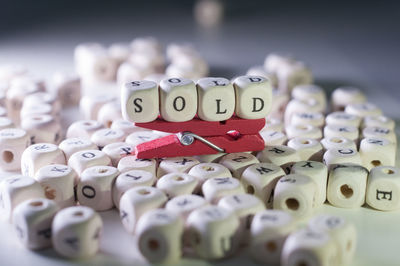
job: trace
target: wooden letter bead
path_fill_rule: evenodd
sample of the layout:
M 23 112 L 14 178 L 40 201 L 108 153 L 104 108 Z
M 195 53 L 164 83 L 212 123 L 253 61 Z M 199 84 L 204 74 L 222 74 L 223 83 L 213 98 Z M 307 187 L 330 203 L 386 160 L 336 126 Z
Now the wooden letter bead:
M 318 139 L 318 140 L 322 138 L 322 132 L 320 128 L 311 125 L 299 124 L 297 125 L 290 125 L 286 127 L 286 132 L 288 139 L 290 139 L 298 137 L 310 138 L 314 139 Z
M 277 145 L 279 146 L 271 146 L 267 147 L 262 151 L 258 152 L 257 157 L 260 161 L 261 162 L 267 162 L 280 166 L 287 173 L 291 172 L 290 171 L 291 166 L 296 162 L 301 160 L 299 155 L 297 151 L 294 149 L 287 146 L 281 145 Z
M 318 215 L 310 220 L 308 224 L 310 230 L 319 231 L 324 232 L 329 234 L 333 241 L 336 245 L 338 252 L 338 265 L 350 265 L 353 259 L 356 248 L 357 238 L 357 234 L 356 229 L 354 225 L 346 221 L 340 217 L 329 215 Z
M 115 80 L 116 73 L 118 66 L 118 61 L 111 57 L 108 52 L 106 48 L 96 43 L 85 43 L 83 44 L 79 44 L 75 49 L 74 54 L 74 58 L 76 70 L 80 77 L 84 78 L 92 82 L 95 81 L 110 81 Z
M 329 149 L 345 149 L 349 148 L 350 149 L 357 150 L 357 146 L 355 142 L 352 140 L 348 139 L 344 137 L 336 136 L 332 136 L 334 137 L 324 138 L 320 141 L 325 151 Z
M 382 165 L 389 166 L 395 166 L 396 160 L 396 150 L 397 148 L 395 144 L 385 139 L 381 138 L 364 138 L 360 143 L 360 147 L 359 151 L 361 158 L 363 166 L 370 170 L 374 167 Z
M 25 104 L 25 100 L 22 109 L 21 107 L 20 116 L 20 120 L 22 121 L 25 117 L 33 115 L 47 115 L 54 116 L 56 121 L 58 119 L 51 105 L 44 103 L 37 103 L 29 105 Z M 0 107 L 0 116 L 2 111 Z
M 296 62 L 290 63 L 283 64 L 278 68 L 277 73 L 278 78 L 279 82 L 279 89 L 281 90 L 290 92 L 295 87 L 299 85 L 307 85 L 313 83 L 313 77 L 310 69 L 305 66 L 302 62 Z
M 301 112 L 299 113 L 294 113 L 291 118 L 291 124 L 294 125 L 311 125 L 315 127 L 321 127 L 324 125 L 325 121 L 324 116 L 322 113 L 316 112 Z
M 379 116 L 368 116 L 364 117 L 362 124 L 362 126 L 363 128 L 368 127 L 375 127 L 386 128 L 392 130 L 396 129 L 395 128 L 395 124 L 394 120 L 388 117 L 381 115 Z
M 315 203 L 316 207 L 322 206 L 323 203 L 325 203 L 326 199 L 327 182 L 328 176 L 328 170 L 327 166 L 320 162 L 314 161 L 301 161 L 296 163 L 292 166 L 291 173 L 305 175 L 311 178 L 315 182 L 316 186 Z
M 165 209 L 155 209 L 147 212 L 141 216 L 138 222 L 136 231 L 139 251 L 150 263 L 176 263 L 182 256 L 182 239 L 184 227 L 182 218 L 178 215 Z
M 127 120 L 123 119 L 114 119 L 112 123 L 110 128 L 112 129 L 116 129 L 124 131 L 125 135 L 127 136 L 132 133 L 137 131 L 141 131 L 145 129 L 135 126 L 135 124 Z
M 338 265 L 338 251 L 335 243 L 328 233 L 315 231 L 305 228 L 300 230 L 289 235 L 285 242 L 282 250 L 281 265 L 285 266 L 304 265 L 322 265 L 320 266 Z
M 179 215 L 186 221 L 188 216 L 191 212 L 200 208 L 208 204 L 208 202 L 202 197 L 198 195 L 190 194 L 183 194 L 185 195 L 180 195 L 175 197 L 168 201 L 166 205 L 165 206 L 166 210 L 173 212 Z
M 74 170 L 70 167 L 65 165 L 59 164 L 51 164 L 53 165 L 48 165 L 41 168 L 35 173 L 35 178 L 40 184 L 43 187 L 46 198 L 54 201 L 61 208 L 75 205 L 74 188 L 76 182 L 78 178 Z
M 287 105 L 285 110 L 284 113 L 284 121 L 285 125 L 290 125 L 292 118 L 292 116 L 296 113 L 323 113 L 326 111 L 323 107 L 317 100 L 313 99 L 300 100 L 296 99 L 292 99 Z
M 22 202 L 29 199 L 36 198 L 45 198 L 44 192 L 40 184 L 30 177 L 18 175 L 4 178 L 0 184 L 0 209 L 1 217 L 5 220 L 11 221 L 13 211 L 16 206 Z
M 245 191 L 249 194 L 253 194 L 261 199 L 264 204 L 271 209 L 272 205 L 273 193 L 275 185 L 279 178 L 285 175 L 285 173 L 282 168 L 276 165 L 269 163 L 258 163 L 252 165 L 245 169 L 241 177 L 241 181 L 244 187 Z
M 165 79 L 160 82 L 160 113 L 162 118 L 167 121 L 174 122 L 179 122 L 188 121 L 194 118 L 196 114 L 197 110 L 197 92 L 195 84 L 191 80 L 182 78 L 168 78 L 170 79 Z
M 358 153 L 356 149 L 346 148 L 332 148 L 334 149 L 329 149 L 325 152 L 323 157 L 323 161 L 328 167 L 329 168 L 335 164 L 350 163 L 361 165 L 362 163 L 360 154 Z
M 369 174 L 368 179 L 366 195 L 366 201 L 369 206 L 378 210 L 387 211 L 391 211 L 400 209 L 400 172 L 399 168 L 388 166 L 380 166 L 372 169 Z
M 129 155 L 131 155 L 131 153 L 135 151 L 135 147 L 133 145 L 125 143 L 126 142 L 114 142 L 116 143 L 111 143 L 106 145 L 102 150 L 104 152 L 110 157 L 113 167 L 117 167 L 120 160 L 120 159 L 125 157 Z
M 296 223 L 292 216 L 287 212 L 279 210 L 265 210 L 255 214 L 251 224 L 251 240 L 249 249 L 251 256 L 256 262 L 271 265 L 279 265 L 280 263 L 282 248 L 287 237 L 295 228 Z
M 374 138 L 384 138 L 394 143 L 397 143 L 397 138 L 396 134 L 393 130 L 381 127 L 367 127 L 362 130 L 362 136 L 365 138 L 369 138 L 367 137 Z
M 64 140 L 59 144 L 59 148 L 63 151 L 67 160 L 70 158 L 73 153 L 84 150 L 89 150 L 98 149 L 98 147 L 88 139 L 83 137 L 75 137 L 73 138 L 68 138 Z
M 36 114 L 38 115 L 30 115 L 23 118 L 21 122 L 21 128 L 27 131 L 30 136 L 32 144 L 45 142 L 58 144 L 62 140 L 61 131 L 61 126 L 59 122 L 54 119 L 51 115 L 42 115 Z
M 157 163 L 156 159 L 137 159 L 135 155 L 131 155 L 121 158 L 121 159 L 118 164 L 118 169 L 121 173 L 126 172 L 132 170 L 143 170 L 151 173 L 156 176 L 156 171 Z
M 322 160 L 323 152 L 323 148 L 319 141 L 315 140 L 316 139 L 301 137 L 291 139 L 287 144 L 289 148 L 290 147 L 296 150 L 301 160 L 309 160 L 320 161 Z
M 53 86 L 54 92 L 57 96 L 57 98 L 60 102 L 63 107 L 74 106 L 78 105 L 81 98 L 81 80 L 77 75 L 73 75 L 65 73 L 56 73 L 53 77 Z
M 272 96 L 272 87 L 269 80 L 263 77 L 259 76 L 240 76 L 235 79 L 234 84 L 236 98 L 236 102 L 235 113 L 238 117 L 246 119 L 254 119 L 265 118 L 269 112 L 271 108 Z
M 347 105 L 357 103 L 362 103 L 366 102 L 366 98 L 364 94 L 357 88 L 351 87 L 340 87 L 336 89 L 335 89 L 331 96 L 331 100 L 332 106 L 333 111 L 343 111 Z
M 202 187 L 202 191 L 203 195 L 208 202 L 215 204 L 224 196 L 229 195 L 241 194 L 245 193 L 242 185 L 238 179 L 230 177 L 215 177 L 209 179 L 205 181 Z
M 324 136 L 325 138 L 338 137 L 338 136 L 347 138 L 354 141 L 357 141 L 359 137 L 359 132 L 358 128 L 353 126 L 333 125 L 328 125 L 324 127 Z
M 263 130 L 259 132 L 259 133 L 263 139 L 265 144 L 265 146 L 273 146 L 282 145 L 286 144 L 287 140 L 287 136 L 283 133 L 279 131 L 271 130 Z
M 345 208 L 353 208 L 360 207 L 364 204 L 365 200 L 368 171 L 368 170 L 360 165 L 345 163 L 347 164 L 339 164 L 333 167 L 329 174 L 327 192 L 327 199 L 333 206 Z
M 117 130 L 106 128 L 97 131 L 93 133 L 91 137 L 91 141 L 95 144 L 101 149 L 105 146 L 112 143 L 117 142 L 123 142 L 125 139 L 125 133 L 121 130 Z
M 307 217 L 312 213 L 315 206 L 315 201 L 316 191 L 317 187 L 315 182 L 308 176 L 303 175 L 299 174 L 291 174 L 286 176 L 281 177 L 277 183 L 274 191 L 273 208 L 282 210 L 287 211 L 294 216 L 299 217 Z
M 103 126 L 100 122 L 93 120 L 80 120 L 73 123 L 68 127 L 66 135 L 67 138 L 86 138 L 90 139 L 91 135 L 96 131 L 103 128 Z
M 188 173 L 189 175 L 193 176 L 197 179 L 198 183 L 197 187 L 194 192 L 196 192 L 201 189 L 201 187 L 206 180 L 213 177 L 232 177 L 232 175 L 228 168 L 220 164 L 214 163 L 199 163 L 191 168 Z
M 142 143 L 150 141 L 156 139 L 160 138 L 161 136 L 151 131 L 145 130 L 147 131 L 137 131 L 132 133 L 126 137 L 125 142 L 134 146 L 136 146 Z
M 234 238 L 240 223 L 238 217 L 232 212 L 217 206 L 206 206 L 193 211 L 188 217 L 187 222 L 191 245 L 198 256 L 205 259 L 217 259 L 229 256 L 233 253 L 238 245 Z
M 30 249 L 36 250 L 46 248 L 52 246 L 51 237 L 51 225 L 54 217 L 59 208 L 54 201 L 41 198 L 25 200 L 15 208 L 13 214 L 13 223 L 17 235 L 24 246 Z
M 114 100 L 114 101 L 104 104 L 99 110 L 97 117 L 97 121 L 98 121 L 106 127 L 110 128 L 111 125 L 114 120 L 118 119 L 122 119 L 122 117 L 121 104 L 119 100 Z
M 345 112 L 351 114 L 356 115 L 360 117 L 362 117 L 374 115 L 382 115 L 382 110 L 378 108 L 378 107 L 371 103 L 365 102 L 367 103 L 361 103 L 357 104 L 355 103 L 347 105 L 345 109 Z
M 127 231 L 133 234 L 135 231 L 136 224 L 141 216 L 146 212 L 150 210 L 159 208 L 163 206 L 167 200 L 167 196 L 163 192 L 157 188 L 145 186 L 138 186 L 130 189 L 125 192 L 120 199 L 120 203 L 119 207 L 122 223 Z
M 198 160 L 192 157 L 172 157 L 170 158 L 166 158 L 161 161 L 158 167 L 157 172 L 157 177 L 160 177 L 165 175 L 169 173 L 177 172 L 182 173 L 188 173 L 191 168 L 196 165 L 200 163 Z
M 81 205 L 88 206 L 92 208 L 97 211 L 104 211 L 110 209 L 114 206 L 112 195 L 112 187 L 115 179 L 119 173 L 116 167 L 109 166 L 93 166 L 83 171 L 80 177 L 77 188 L 77 198 L 80 204 Z
M 228 154 L 222 157 L 219 162 L 221 164 L 228 168 L 231 172 L 233 177 L 240 179 L 241 176 L 244 170 L 249 166 L 256 163 L 259 163 L 258 159 L 254 156 L 252 154 L 243 152 L 244 153 L 234 153 Z
M 101 218 L 93 209 L 85 206 L 74 206 L 63 209 L 55 215 L 52 225 L 52 240 L 55 251 L 59 254 L 67 258 L 76 259 L 88 258 L 96 254 L 99 249 L 103 225 Z
M 350 126 L 358 128 L 359 127 L 361 122 L 361 118 L 359 116 L 350 114 L 342 111 L 335 111 L 337 112 L 333 112 L 326 116 L 326 124 L 329 125 L 346 126 Z
M 104 152 L 97 150 L 82 150 L 72 154 L 68 161 L 68 165 L 73 168 L 78 175 L 81 175 L 84 170 L 90 167 L 95 166 L 104 166 L 111 165 L 111 160 Z
M 326 96 L 324 90 L 320 87 L 316 85 L 310 84 L 306 84 L 308 85 L 299 85 L 293 88 L 291 95 L 292 95 L 292 98 L 301 100 L 314 99 L 318 101 L 323 107 L 325 110 L 327 106 Z
M 159 92 L 157 83 L 150 81 L 143 80 L 145 81 L 134 81 L 126 83 L 122 86 L 121 94 L 121 98 L 122 114 L 125 119 L 134 122 L 138 122 L 142 123 L 154 121 L 158 117 L 159 111 Z
M 120 199 L 125 192 L 131 188 L 139 186 L 151 186 L 155 183 L 156 179 L 155 175 L 149 172 L 141 170 L 131 170 L 123 173 L 119 175 L 116 179 L 112 189 L 113 200 L 115 207 L 119 208 Z
M 35 106 L 39 105 L 46 104 L 50 105 L 53 112 L 52 114 L 55 115 L 59 114 L 59 113 L 61 109 L 61 103 L 59 99 L 56 94 L 49 92 L 36 92 L 38 93 L 31 94 L 24 98 L 23 107 L 28 106 Z
M 254 215 L 259 212 L 265 210 L 265 206 L 263 202 L 257 197 L 249 194 L 239 194 L 237 195 L 228 195 L 224 197 L 218 202 L 218 206 L 219 206 L 235 213 L 239 219 L 240 223 L 237 233 L 238 241 L 244 244 L 248 244 L 250 240 L 250 229 L 252 220 Z
M 90 120 L 97 120 L 99 111 L 101 107 L 107 103 L 112 102 L 116 100 L 115 96 L 111 94 L 98 94 L 92 95 L 87 95 L 81 98 L 79 106 L 80 110 L 80 111 L 85 119 Z
M 37 143 L 39 144 L 34 144 L 25 149 L 21 157 L 21 170 L 22 174 L 27 176 L 34 177 L 37 171 L 42 167 L 51 164 L 66 164 L 65 156 L 61 149 L 59 149 L 56 145 L 49 143 Z
M 229 119 L 233 115 L 235 108 L 235 92 L 233 87 L 229 80 L 222 78 L 214 78 L 208 77 L 197 80 L 198 102 L 198 115 L 200 119 L 208 121 L 221 121 Z
M 12 171 L 19 170 L 21 166 L 21 158 L 22 154 L 26 147 L 28 147 L 30 143 L 30 139 L 26 131 L 21 129 L 13 128 L 8 128 L 0 130 L 0 153 L 1 157 L 0 162 L 0 168 L 5 171 Z
M 174 173 L 166 174 L 160 178 L 157 182 L 156 187 L 163 191 L 167 196 L 167 197 L 172 198 L 179 195 L 188 194 L 192 194 L 194 190 L 197 186 L 198 182 L 196 178 L 188 174 L 176 172 Z

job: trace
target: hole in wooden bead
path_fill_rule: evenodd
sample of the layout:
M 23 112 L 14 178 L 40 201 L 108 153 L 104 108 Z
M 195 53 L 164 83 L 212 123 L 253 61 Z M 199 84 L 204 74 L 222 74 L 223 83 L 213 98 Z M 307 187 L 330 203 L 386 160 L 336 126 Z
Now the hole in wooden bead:
M 288 198 L 290 199 L 287 199 L 285 203 L 287 204 L 285 205 L 289 208 L 288 209 L 296 211 L 296 209 L 297 211 L 299 207 L 299 203 L 297 199 L 293 198 Z
M 277 246 L 275 242 L 271 241 L 268 241 L 265 245 L 266 250 L 268 250 L 270 252 L 275 252 L 277 250 Z
M 378 160 L 375 160 L 371 161 L 371 164 L 375 167 L 382 165 L 380 164 L 382 163 Z
M 77 211 L 73 213 L 73 217 L 74 216 L 80 217 L 84 215 L 85 214 L 81 211 Z
M 179 176 L 175 176 L 174 179 L 176 181 L 182 181 L 185 179 L 183 177 Z
M 35 117 L 32 117 L 32 119 L 38 121 L 42 120 L 42 117 L 37 117 L 39 116 Z
M 215 171 L 215 169 L 213 167 L 209 166 L 204 166 L 202 167 L 205 171 L 209 171 L 207 172 L 211 171 Z
M 305 145 L 310 144 L 310 141 L 308 140 L 301 140 L 300 142 Z
M 390 169 L 383 169 L 382 171 L 386 174 L 394 174 L 394 171 Z
M 100 168 L 98 171 L 98 173 L 105 173 L 109 170 L 102 168 Z
M 349 198 L 353 196 L 353 189 L 351 188 L 346 184 L 344 186 L 343 184 L 340 188 L 340 190 L 342 194 L 345 198 Z
M 88 122 L 84 122 L 83 125 L 86 126 L 92 126 L 92 122 L 86 121 Z
M 2 156 L 3 160 L 7 163 L 11 163 L 14 159 L 14 154 L 10 151 L 3 151 L 3 155 Z
M 250 186 L 247 186 L 247 193 L 250 194 L 254 194 L 255 192 L 255 190 L 253 186 L 252 185 L 248 185 Z
M 155 251 L 159 249 L 159 245 L 160 246 L 158 241 L 154 239 L 150 239 L 148 242 L 148 248 L 153 251 Z
M 112 124 L 112 120 L 111 122 L 110 120 L 106 122 L 106 126 L 109 128 L 110 128 Z
M 332 138 L 331 141 L 335 143 L 341 143 L 344 141 L 342 139 L 338 138 Z
M 145 189 L 142 189 L 138 191 L 139 194 L 144 195 L 150 194 L 150 192 L 149 191 Z
M 38 207 L 43 205 L 43 202 L 41 201 L 34 201 L 29 204 L 34 207 Z

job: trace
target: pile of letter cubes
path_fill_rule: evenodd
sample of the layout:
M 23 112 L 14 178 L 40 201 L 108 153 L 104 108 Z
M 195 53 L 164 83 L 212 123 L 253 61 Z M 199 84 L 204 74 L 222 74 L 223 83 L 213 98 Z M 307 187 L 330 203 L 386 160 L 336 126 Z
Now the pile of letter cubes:
M 313 84 L 312 72 L 304 64 L 289 57 L 273 54 L 266 58 L 264 66 L 250 68 L 247 75 L 232 78 L 208 77 L 208 65 L 191 45 L 169 45 L 165 57 L 159 43 L 153 38 L 137 38 L 130 45 L 116 44 L 106 49 L 98 44 L 81 44 L 75 50 L 77 76 L 57 73 L 50 84 L 34 77 L 23 68 L 11 66 L 0 68 L 0 166 L 4 171 L 15 173 L 2 179 L 0 187 L 0 214 L 15 227 L 16 235 L 27 248 L 35 250 L 52 247 L 60 255 L 73 259 L 90 257 L 98 252 L 104 224 L 97 211 L 119 211 L 122 226 L 136 239 L 137 249 L 149 263 L 174 263 L 184 255 L 209 260 L 231 257 L 244 250 L 258 263 L 275 265 L 350 265 L 357 245 L 356 228 L 351 222 L 330 214 L 314 215 L 315 210 L 326 204 L 342 208 L 361 208 L 364 204 L 381 211 L 400 210 L 400 170 L 395 167 L 397 144 L 394 121 L 382 114 L 382 110 L 368 101 L 361 90 L 351 87 L 338 87 L 328 99 L 323 88 Z M 248 120 L 266 119 L 265 127 L 258 133 L 266 145 L 261 151 L 244 150 L 238 153 L 219 152 L 190 156 L 139 158 L 134 154 L 138 145 L 170 136 L 170 133 L 138 127 L 134 123 L 151 123 L 161 119 L 172 124 L 195 120 L 224 123 L 233 118 Z M 81 95 L 82 80 L 110 81 L 118 83 L 119 97 L 115 92 Z M 84 120 L 78 120 L 62 129 L 63 110 L 79 105 Z M 175 154 L 182 154 L 178 147 Z

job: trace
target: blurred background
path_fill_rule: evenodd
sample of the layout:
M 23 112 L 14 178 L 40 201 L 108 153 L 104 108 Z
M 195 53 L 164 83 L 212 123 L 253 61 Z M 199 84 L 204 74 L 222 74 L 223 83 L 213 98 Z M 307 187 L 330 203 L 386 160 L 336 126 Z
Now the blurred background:
M 400 99 L 398 62 L 400 61 L 400 32 L 399 27 L 400 5 L 394 1 L 373 2 L 365 1 L 335 1 L 334 3 L 294 1 L 218 1 L 220 10 L 216 12 L 218 19 L 210 24 L 208 19 L 201 21 L 195 11 L 200 1 L 72 1 L 62 0 L 54 1 L 2 0 L 0 11 L 0 62 L 22 64 L 42 75 L 49 75 L 55 70 L 73 70 L 73 50 L 77 44 L 85 42 L 99 42 L 105 45 L 109 45 L 115 42 L 128 42 L 137 37 L 146 36 L 154 36 L 164 45 L 174 42 L 192 42 L 210 65 L 210 74 L 214 76 L 223 76 L 228 78 L 245 73 L 248 68 L 255 65 L 262 65 L 267 54 L 273 52 L 289 54 L 306 63 L 312 70 L 318 84 L 329 90 L 341 85 L 354 85 L 366 90 L 369 97 L 379 99 L 380 105 L 388 115 L 400 118 L 395 106 Z

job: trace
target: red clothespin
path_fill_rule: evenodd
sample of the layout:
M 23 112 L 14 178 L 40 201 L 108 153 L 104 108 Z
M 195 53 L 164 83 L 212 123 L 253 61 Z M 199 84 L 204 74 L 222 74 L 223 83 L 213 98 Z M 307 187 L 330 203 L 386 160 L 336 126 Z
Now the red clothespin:
M 169 157 L 187 156 L 222 153 L 231 153 L 249 151 L 258 151 L 264 149 L 264 141 L 258 132 L 265 126 L 265 119 L 256 119 L 252 120 L 233 117 L 228 120 L 218 122 L 206 121 L 195 118 L 192 120 L 184 122 L 170 122 L 160 119 L 147 123 L 135 123 L 135 125 L 144 128 L 172 133 L 174 134 L 137 145 L 135 149 L 136 156 L 143 159 Z

